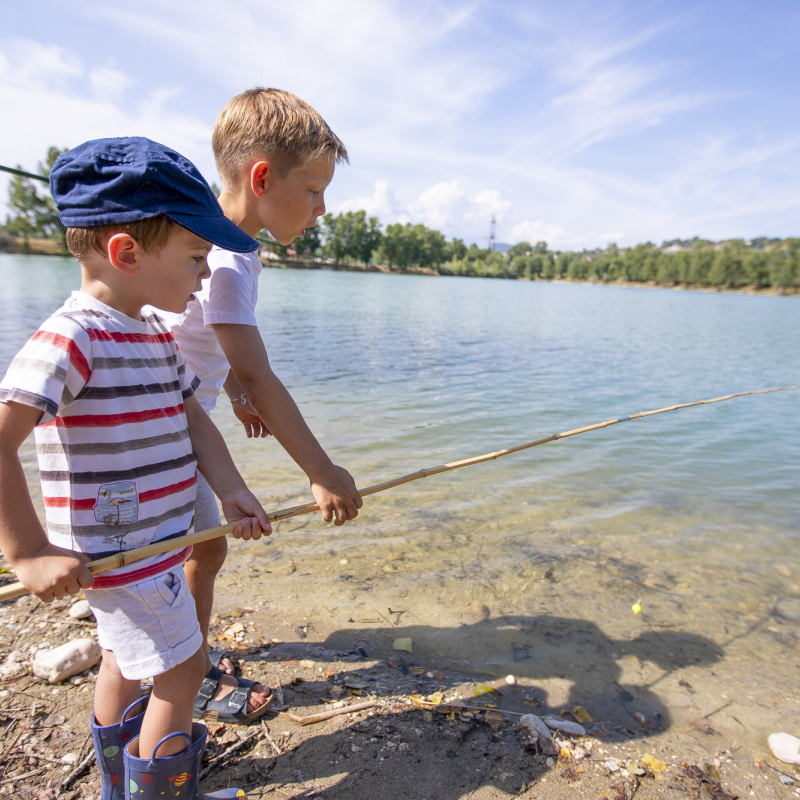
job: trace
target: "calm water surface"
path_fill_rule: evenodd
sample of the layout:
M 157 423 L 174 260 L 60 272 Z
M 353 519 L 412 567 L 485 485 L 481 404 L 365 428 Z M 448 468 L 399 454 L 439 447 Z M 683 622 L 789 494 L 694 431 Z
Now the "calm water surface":
M 476 622 L 487 613 L 521 632 L 519 621 L 540 616 L 583 621 L 616 642 L 664 630 L 706 637 L 726 654 L 717 672 L 724 685 L 746 685 L 757 662 L 770 664 L 767 680 L 789 692 L 797 680 L 796 629 L 772 615 L 777 601 L 800 597 L 799 393 L 785 392 L 671 413 L 551 444 L 506 459 L 422 481 L 367 500 L 357 523 L 338 530 L 307 517 L 281 524 L 269 546 L 240 550 L 231 563 L 231 582 L 255 559 L 271 577 L 264 592 L 309 605 L 327 596 L 328 626 L 374 617 L 373 607 L 408 607 L 419 623 L 440 630 Z M 425 467 L 631 413 L 745 390 L 800 384 L 800 302 L 794 299 L 591 286 L 313 271 L 265 270 L 260 278 L 259 324 L 273 364 L 327 450 L 362 486 Z M 80 281 L 72 260 L 0 255 L 0 360 L 3 370 L 28 336 Z M 278 508 L 307 500 L 303 476 L 273 440 L 247 442 L 225 403 L 214 414 L 241 469 L 267 508 Z M 504 674 L 521 651 L 483 653 L 473 644 L 451 648 L 453 660 L 466 667 L 478 660 Z M 640 598 L 646 614 L 634 619 L 629 607 Z M 29 449 L 25 463 L 35 484 L 35 466 Z

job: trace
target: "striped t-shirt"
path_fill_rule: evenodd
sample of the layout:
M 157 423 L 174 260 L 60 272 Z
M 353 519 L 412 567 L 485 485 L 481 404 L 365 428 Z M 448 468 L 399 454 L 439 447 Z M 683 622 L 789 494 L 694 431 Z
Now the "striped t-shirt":
M 192 452 L 183 400 L 193 395 L 199 382 L 185 365 L 171 332 L 154 313 L 141 320 L 133 319 L 81 292 L 74 292 L 61 309 L 46 320 L 13 361 L 0 385 L 0 399 L 31 406 L 44 412 L 35 434 L 49 542 L 57 546 L 86 553 L 94 560 L 155 541 L 182 536 L 192 531 L 196 485 L 196 460 Z M 151 577 L 185 561 L 192 549 L 185 548 L 96 575 L 95 589 L 123 585 Z

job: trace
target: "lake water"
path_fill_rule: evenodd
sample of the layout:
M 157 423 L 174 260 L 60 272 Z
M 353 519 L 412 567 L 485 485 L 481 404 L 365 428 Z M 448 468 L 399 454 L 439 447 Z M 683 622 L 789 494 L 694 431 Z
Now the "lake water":
M 301 616 L 310 641 L 347 644 L 361 638 L 383 653 L 396 635 L 414 638 L 414 658 L 476 674 L 516 674 L 523 683 L 541 688 L 550 707 L 579 700 L 602 708 L 618 701 L 665 721 L 713 712 L 717 728 L 745 738 L 771 732 L 771 726 L 800 730 L 798 624 L 775 614 L 776 604 L 800 599 L 800 392 L 782 392 L 670 413 L 553 443 L 494 462 L 427 479 L 368 499 L 356 523 L 339 530 L 311 516 L 280 523 L 269 545 L 236 544 L 219 586 L 241 602 L 264 602 L 260 624 L 287 639 Z M 635 412 L 747 390 L 800 384 L 800 304 L 796 299 L 578 285 L 272 269 L 261 273 L 258 319 L 274 369 L 289 388 L 326 450 L 364 486 L 427 467 Z M 0 364 L 4 370 L 23 342 L 80 282 L 77 265 L 68 259 L 0 255 Z M 273 440 L 246 441 L 225 402 L 214 414 L 245 477 L 270 511 L 309 500 L 304 477 Z M 32 450 L 23 453 L 34 493 L 38 496 Z M 635 617 L 630 606 L 640 600 L 645 613 Z

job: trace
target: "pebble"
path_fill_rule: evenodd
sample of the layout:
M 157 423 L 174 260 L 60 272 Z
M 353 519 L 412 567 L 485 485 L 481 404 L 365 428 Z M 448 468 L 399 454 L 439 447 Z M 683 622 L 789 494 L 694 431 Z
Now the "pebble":
M 507 675 L 505 679 L 505 683 L 510 686 L 514 686 L 516 683 L 516 679 L 514 675 Z
M 800 765 L 800 739 L 787 733 L 773 733 L 768 738 L 768 743 L 771 751 L 776 758 L 784 763 L 795 765 Z
M 76 763 L 78 758 L 77 753 L 73 752 L 69 752 L 62 756 L 60 760 L 61 764 L 71 765 Z
M 543 753 L 555 755 L 558 752 L 553 742 L 552 737 L 548 728 L 542 719 L 531 714 L 520 717 L 518 724 L 527 736 L 531 743 L 540 744 Z
M 80 600 L 73 604 L 68 612 L 70 617 L 78 620 L 85 619 L 92 616 L 93 613 L 87 600 Z
M 339 562 L 340 565 L 345 566 L 349 564 L 349 560 L 346 558 L 342 558 Z
M 788 776 L 784 775 L 780 775 L 779 778 L 782 784 L 790 786 L 794 784 L 794 780 Z
M 543 720 L 547 727 L 553 730 L 558 730 L 563 733 L 572 735 L 585 736 L 587 733 L 585 728 L 577 723 L 572 722 L 560 718 L 552 717 L 546 717 Z
M 546 766 L 549 767 L 553 767 L 555 763 L 554 759 L 552 757 L 548 757 L 546 760 Z
M 11 679 L 26 674 L 28 670 L 22 662 L 24 657 L 21 651 L 13 651 L 7 657 L 5 661 L 0 667 L 0 679 Z
M 775 610 L 778 615 L 779 616 L 789 621 L 796 622 L 800 622 L 800 599 L 786 598 L 782 598 L 776 605 Z
M 83 672 L 96 664 L 101 659 L 101 650 L 97 642 L 91 639 L 84 638 L 74 640 L 50 650 L 44 650 L 37 652 L 33 662 L 33 674 L 51 683 L 58 683 Z
M 604 763 L 605 768 L 612 773 L 618 772 L 620 768 L 618 764 L 614 760 L 609 760 Z

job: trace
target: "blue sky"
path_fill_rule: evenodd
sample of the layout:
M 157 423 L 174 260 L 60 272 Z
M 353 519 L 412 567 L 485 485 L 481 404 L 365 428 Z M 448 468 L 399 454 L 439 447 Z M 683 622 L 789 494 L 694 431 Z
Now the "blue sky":
M 421 222 L 467 240 L 485 243 L 492 214 L 497 217 L 499 241 L 540 240 L 560 249 L 701 236 L 711 238 L 800 235 L 800 91 L 800 6 L 795 2 L 569 2 L 439 2 L 352 0 L 346 3 L 320 2 L 142 0 L 129 4 L 74 0 L 70 2 L 5 3 L 0 28 L 0 163 L 33 169 L 49 145 L 67 146 L 100 136 L 145 135 L 168 144 L 191 158 L 211 181 L 217 179 L 209 142 L 215 117 L 229 97 L 255 84 L 275 86 L 300 94 L 321 112 L 350 149 L 351 165 L 339 168 L 327 196 L 329 210 L 365 208 L 383 221 Z M 0 176 L 0 198 L 6 198 L 7 180 Z

